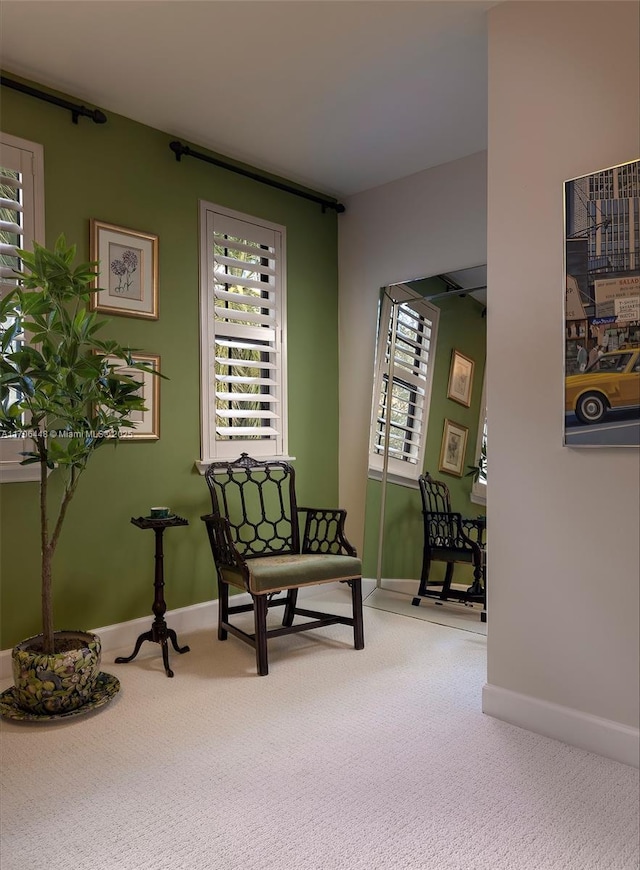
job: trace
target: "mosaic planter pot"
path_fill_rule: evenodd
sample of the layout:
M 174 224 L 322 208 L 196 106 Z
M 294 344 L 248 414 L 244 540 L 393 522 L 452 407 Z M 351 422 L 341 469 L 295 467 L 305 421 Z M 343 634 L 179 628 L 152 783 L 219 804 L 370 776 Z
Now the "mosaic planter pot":
M 101 641 L 97 635 L 81 631 L 55 631 L 56 642 L 63 641 L 70 648 L 50 655 L 38 650 L 42 635 L 32 637 L 17 644 L 12 651 L 12 664 L 15 687 L 14 692 L 15 702 L 26 711 L 42 715 L 63 713 L 77 709 L 90 700 L 100 671 Z

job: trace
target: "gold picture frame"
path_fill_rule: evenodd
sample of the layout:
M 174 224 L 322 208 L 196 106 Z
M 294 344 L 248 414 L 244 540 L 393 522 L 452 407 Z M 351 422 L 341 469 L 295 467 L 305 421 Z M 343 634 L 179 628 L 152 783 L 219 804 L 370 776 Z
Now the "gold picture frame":
M 470 407 L 473 383 L 473 378 L 475 363 L 471 358 L 454 349 L 452 353 L 450 372 L 448 386 L 447 397 L 467 407 Z
M 120 359 L 106 356 L 107 361 L 114 364 L 117 372 L 127 375 L 142 383 L 137 393 L 143 400 L 147 409 L 143 411 L 134 411 L 128 420 L 134 424 L 134 428 L 124 427 L 120 430 L 119 438 L 121 442 L 158 440 L 160 436 L 160 375 L 124 365 Z M 141 353 L 132 353 L 132 362 L 142 362 L 148 365 L 156 372 L 160 372 L 160 355 Z
M 463 473 L 469 429 L 465 426 L 445 418 L 439 465 L 439 470 L 461 478 Z
M 90 309 L 114 315 L 158 320 L 158 236 L 91 219 L 90 224 L 90 255 L 92 260 L 99 262 L 98 291 L 91 294 Z

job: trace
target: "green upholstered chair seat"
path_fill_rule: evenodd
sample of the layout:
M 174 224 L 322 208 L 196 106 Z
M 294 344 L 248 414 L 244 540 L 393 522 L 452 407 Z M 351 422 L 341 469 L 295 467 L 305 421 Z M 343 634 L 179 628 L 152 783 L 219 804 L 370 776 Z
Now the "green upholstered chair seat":
M 360 577 L 362 568 L 360 559 L 355 556 L 324 554 L 302 554 L 276 555 L 253 558 L 246 561 L 249 571 L 249 590 L 255 594 L 264 594 L 291 588 L 298 588 L 306 585 L 345 580 Z M 246 587 L 241 573 L 222 566 L 222 574 L 225 581 L 233 586 Z

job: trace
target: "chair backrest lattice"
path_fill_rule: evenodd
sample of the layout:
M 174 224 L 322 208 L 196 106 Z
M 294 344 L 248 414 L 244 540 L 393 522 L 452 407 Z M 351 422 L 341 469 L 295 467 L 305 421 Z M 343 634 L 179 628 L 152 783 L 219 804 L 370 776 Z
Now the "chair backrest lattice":
M 212 500 L 212 514 L 227 519 L 234 544 L 245 559 L 277 554 L 285 555 L 299 552 L 299 532 L 295 488 L 295 472 L 291 465 L 282 461 L 256 461 L 243 452 L 239 459 L 232 462 L 214 462 L 208 467 L 205 477 Z
M 435 480 L 427 473 L 420 476 L 419 483 L 425 521 L 425 529 L 431 546 L 448 546 L 456 537 L 456 530 L 451 511 L 450 493 L 446 483 Z
M 450 495 L 449 490 L 446 484 L 440 481 L 435 480 L 428 474 L 423 474 L 419 480 L 420 488 L 423 506 L 423 510 L 428 512 L 443 513 L 451 513 L 451 508 Z

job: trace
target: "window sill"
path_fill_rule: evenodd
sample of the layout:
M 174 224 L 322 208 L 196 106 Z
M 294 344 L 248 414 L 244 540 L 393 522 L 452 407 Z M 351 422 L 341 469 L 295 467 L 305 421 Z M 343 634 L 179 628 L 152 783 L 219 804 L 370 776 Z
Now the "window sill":
M 200 475 L 204 475 L 206 472 L 210 464 L 217 461 L 228 461 L 226 460 L 220 460 L 210 459 L 208 460 L 198 459 L 194 461 L 194 463 L 196 469 Z M 270 462 L 279 461 L 288 462 L 295 461 L 296 457 L 290 456 L 265 456 L 255 460 L 261 462 Z M 236 460 L 227 460 L 231 462 Z
M 482 489 L 478 488 L 479 489 L 472 488 L 470 496 L 470 501 L 475 504 L 486 506 L 487 503 L 486 486 L 485 484 Z
M 8 461 L 9 462 L 0 462 L 0 484 L 8 483 L 27 482 L 36 482 L 40 480 L 40 466 L 37 464 L 32 464 L 25 466 L 20 465 L 20 463 Z
M 419 484 L 417 479 L 406 477 L 393 472 L 387 472 L 387 482 L 413 489 L 419 489 Z M 369 479 L 381 481 L 384 473 L 381 470 L 373 468 L 368 468 L 368 477 Z

